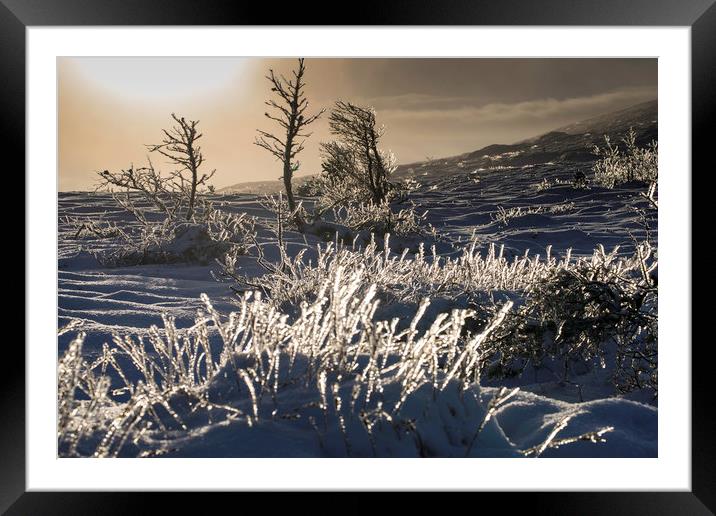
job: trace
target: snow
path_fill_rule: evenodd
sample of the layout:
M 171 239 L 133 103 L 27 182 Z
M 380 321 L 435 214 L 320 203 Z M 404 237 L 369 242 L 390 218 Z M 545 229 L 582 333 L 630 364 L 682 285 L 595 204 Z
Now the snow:
M 591 185 L 589 189 L 575 189 L 564 183 L 540 190 L 536 186 L 544 180 L 570 182 L 579 166 L 543 164 L 520 170 L 495 168 L 479 171 L 479 181 L 471 179 L 477 171 L 420 179 L 424 186 L 411 196 L 421 212 L 428 208 L 428 220 L 444 238 L 458 245 L 475 235 L 486 248 L 489 243 L 504 244 L 507 255 L 538 254 L 544 256 L 549 245 L 553 255 L 590 255 L 599 242 L 608 250 L 618 245 L 624 254 L 634 250 L 634 239 L 644 238 L 645 231 L 635 207 L 645 207 L 640 185 L 623 185 L 610 190 Z M 210 274 L 218 269 L 212 260 L 220 252 L 197 255 L 195 250 L 207 248 L 208 237 L 199 225 L 178 225 L 167 250 L 174 258 L 172 263 L 117 267 L 103 267 L 97 257 L 123 245 L 115 239 L 72 238 L 76 230 L 64 217 L 94 217 L 132 228 L 131 217 L 115 207 L 109 194 L 73 192 L 59 194 L 58 321 L 60 327 L 77 318 L 85 321 L 83 328 L 87 335 L 83 351 L 89 357 L 98 356 L 113 333 L 146 335 L 151 325 L 162 326 L 162 313 L 172 315 L 179 329 L 192 326 L 204 292 L 222 315 L 236 309 L 235 298 L 227 283 L 219 282 Z M 352 437 L 348 451 L 337 418 L 325 421 L 313 404 L 318 403 L 315 392 L 297 384 L 279 392 L 280 411 L 274 415 L 271 400 L 261 400 L 261 417 L 250 425 L 243 419 L 219 418 L 198 410 L 181 412 L 191 430 L 177 439 L 166 456 L 202 457 L 395 456 L 463 456 L 500 385 L 490 383 L 459 392 L 455 384 L 440 392 L 425 384 L 409 397 L 400 413 L 415 422 L 415 430 L 399 431 L 385 423 L 375 433 L 381 437 L 372 445 L 361 423 L 351 420 L 345 422 Z M 541 444 L 564 417 L 573 416 L 556 438 L 561 439 L 608 427 L 603 444 L 583 441 L 544 450 L 543 457 L 656 457 L 658 408 L 636 393 L 629 399 L 617 395 L 607 386 L 606 373 L 592 372 L 579 379 L 580 391 L 551 377 L 523 379 L 500 384 L 521 389 L 500 407 L 477 437 L 469 456 L 518 457 L 522 451 Z M 246 212 L 267 224 L 271 216 L 251 194 L 216 195 L 217 208 L 237 213 Z M 250 400 L 245 392 L 238 391 L 232 375 L 228 371 L 212 385 L 212 398 L 250 413 Z M 511 219 L 505 224 L 491 218 L 499 208 L 550 206 L 570 202 L 575 206 L 565 212 L 530 214 Z M 287 233 L 290 254 L 305 250 L 307 260 L 314 256 L 319 237 Z M 262 270 L 251 256 L 242 256 L 237 260 L 243 274 L 259 276 Z M 277 255 L 276 248 L 260 225 L 259 237 L 267 258 Z M 60 356 L 73 337 L 72 332 L 58 337 Z M 339 386 L 344 399 L 353 387 L 350 380 Z M 458 251 L 446 245 L 439 250 L 445 255 L 455 255 Z M 650 222 L 653 239 L 657 232 L 656 219 Z M 311 426 L 308 415 L 314 417 L 319 430 Z
M 657 439 L 657 408 L 628 400 L 611 398 L 582 403 L 568 403 L 520 390 L 502 406 L 474 439 L 484 417 L 487 403 L 496 393 L 498 389 L 473 387 L 460 394 L 454 381 L 446 390 L 434 392 L 427 383 L 411 395 L 399 415 L 415 421 L 415 431 L 398 431 L 390 424 L 380 423 L 374 434 L 375 452 L 362 425 L 356 420 L 345 421 L 351 445 L 347 448 L 335 414 L 331 412 L 325 424 L 319 408 L 307 406 L 320 402 L 302 389 L 289 389 L 279 396 L 280 412 L 275 416 L 268 415 L 251 425 L 240 419 L 210 423 L 203 418 L 190 434 L 174 443 L 175 449 L 164 456 L 199 457 L 347 457 L 397 456 L 404 457 L 522 457 L 521 451 L 542 444 L 558 422 L 568 416 L 572 416 L 567 427 L 556 436 L 560 439 L 575 437 L 588 432 L 610 426 L 615 428 L 605 434 L 606 441 L 601 443 L 582 441 L 544 450 L 542 457 L 656 457 L 658 452 Z M 315 416 L 317 429 L 309 425 L 307 416 Z M 341 389 L 346 395 L 353 386 L 347 382 Z M 267 402 L 260 407 L 270 414 L 271 404 Z M 248 399 L 236 405 L 247 411 Z M 302 417 L 289 420 L 288 415 Z

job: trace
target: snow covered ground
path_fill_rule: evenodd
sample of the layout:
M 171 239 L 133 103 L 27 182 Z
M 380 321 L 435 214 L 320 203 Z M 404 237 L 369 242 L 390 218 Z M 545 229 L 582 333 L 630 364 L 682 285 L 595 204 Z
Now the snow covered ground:
M 204 457 L 241 456 L 409 456 L 419 454 L 446 456 L 521 456 L 525 450 L 538 446 L 570 415 L 569 422 L 556 436 L 559 440 L 607 428 L 601 443 L 582 441 L 545 449 L 541 456 L 569 456 L 652 457 L 657 455 L 657 407 L 642 392 L 618 397 L 608 381 L 608 372 L 592 370 L 568 384 L 548 375 L 474 385 L 463 394 L 450 387 L 439 393 L 419 388 L 403 410 L 410 410 L 417 429 L 412 438 L 397 437 L 393 427 L 375 430 L 381 436 L 377 451 L 365 436 L 352 440 L 348 450 L 340 431 L 317 429 L 310 422 L 317 396 L 298 387 L 283 390 L 278 401 L 279 411 L 273 414 L 271 399 L 259 412 L 266 415 L 249 423 L 241 418 L 212 418 L 211 413 L 187 410 L 184 421 L 189 431 L 166 433 L 161 455 Z M 490 244 L 504 245 L 507 256 L 546 254 L 562 255 L 571 248 L 573 255 L 591 255 L 598 243 L 608 250 L 618 245 L 625 255 L 634 251 L 634 242 L 645 239 L 647 229 L 656 240 L 656 219 L 645 221 L 636 207 L 647 207 L 642 197 L 643 185 L 622 185 L 610 190 L 593 185 L 584 190 L 571 187 L 576 171 L 588 169 L 584 164 L 541 164 L 510 169 L 467 170 L 444 176 L 419 177 L 421 188 L 410 196 L 420 211 L 428 210 L 427 220 L 448 244 L 439 248 L 444 255 L 457 255 L 459 247 L 474 234 L 485 249 Z M 218 270 L 216 263 L 145 265 L 112 268 L 102 266 L 93 255 L 122 245 L 118 239 L 75 238 L 78 228 L 66 218 L 103 220 L 127 227 L 133 220 L 104 193 L 59 193 L 58 304 L 58 326 L 81 318 L 86 336 L 82 352 L 89 360 L 101 356 L 103 343 L 110 342 L 113 334 L 147 336 L 151 325 L 162 326 L 162 314 L 172 315 L 179 330 L 191 327 L 201 306 L 200 294 L 207 294 L 216 310 L 225 315 L 236 309 L 237 300 L 228 283 L 216 280 L 211 273 Z M 257 195 L 228 194 L 215 196 L 216 207 L 236 213 L 244 212 L 268 221 L 273 215 L 259 205 Z M 226 404 L 250 414 L 252 401 L 245 391 L 237 392 L 226 379 L 217 378 L 212 388 Z M 474 441 L 490 403 L 502 385 L 521 389 L 500 405 Z M 321 240 L 289 232 L 287 238 L 291 255 L 308 248 L 310 257 Z M 238 263 L 243 273 L 258 277 L 263 271 L 252 256 L 241 256 Z M 268 258 L 276 255 L 275 245 L 260 227 L 259 236 Z M 75 334 L 71 331 L 59 337 L 58 355 L 63 355 Z M 339 387 L 349 392 L 350 381 Z

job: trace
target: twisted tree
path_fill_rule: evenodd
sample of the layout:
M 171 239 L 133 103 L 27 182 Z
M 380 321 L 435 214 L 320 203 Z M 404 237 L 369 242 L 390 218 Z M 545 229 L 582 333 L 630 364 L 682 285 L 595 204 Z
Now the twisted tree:
M 288 79 L 281 75 L 276 75 L 273 69 L 269 69 L 269 73 L 266 77 L 271 85 L 271 90 L 277 98 L 268 100 L 264 103 L 271 108 L 271 112 L 266 112 L 265 116 L 279 125 L 283 134 L 277 135 L 259 129 L 255 144 L 267 150 L 283 164 L 283 172 L 282 176 L 289 208 L 293 213 L 297 208 L 292 189 L 292 177 L 301 164 L 295 158 L 304 148 L 305 139 L 309 137 L 310 133 L 305 132 L 306 127 L 319 118 L 324 113 L 324 109 L 313 115 L 307 115 L 308 101 L 305 96 L 304 89 L 306 85 L 304 81 L 305 67 L 304 58 L 299 58 L 298 63 L 298 68 L 292 71 L 293 79 Z
M 373 203 L 380 204 L 387 200 L 390 187 L 389 177 L 395 168 L 393 155 L 379 150 L 380 140 L 385 131 L 383 127 L 377 125 L 374 109 L 358 106 L 349 102 L 337 101 L 329 117 L 329 126 L 331 133 L 337 137 L 337 141 L 322 145 L 323 157 L 323 172 L 331 177 L 345 179 L 349 178 L 368 188 Z

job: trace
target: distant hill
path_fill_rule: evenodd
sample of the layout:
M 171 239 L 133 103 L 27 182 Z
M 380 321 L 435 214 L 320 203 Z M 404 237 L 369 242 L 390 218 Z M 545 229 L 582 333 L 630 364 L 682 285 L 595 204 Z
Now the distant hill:
M 588 133 L 597 134 L 604 134 L 625 133 L 632 126 L 637 133 L 642 133 L 647 138 L 653 134 L 653 139 L 656 139 L 656 133 L 658 109 L 657 100 L 652 100 L 620 110 L 595 117 L 556 129 L 556 131 L 566 133 L 571 135 Z
M 645 145 L 658 138 L 658 102 L 653 100 L 571 124 L 514 144 L 493 144 L 475 151 L 456 156 L 398 166 L 396 173 L 397 178 L 439 176 L 468 171 L 507 168 L 519 168 L 541 163 L 558 162 L 588 162 L 594 160 L 593 147 L 604 143 L 604 136 L 608 134 L 613 142 L 619 142 L 631 127 L 636 133 L 638 145 Z
M 241 193 L 261 195 L 266 195 L 275 194 L 284 190 L 284 185 L 282 180 L 277 179 L 272 181 L 258 181 L 238 183 L 233 185 L 222 188 L 217 190 L 218 193 Z M 294 188 L 304 183 L 313 176 L 311 175 L 306 176 L 294 177 L 293 182 Z
M 547 162 L 588 162 L 594 160 L 593 147 L 604 143 L 604 135 L 608 135 L 613 142 L 617 142 L 632 128 L 636 131 L 638 145 L 645 145 L 658 138 L 658 103 L 656 99 L 619 110 L 574 123 L 514 144 L 493 144 L 474 151 L 455 156 L 408 164 L 400 165 L 394 174 L 397 178 L 442 176 L 467 171 L 507 168 L 518 168 Z M 219 190 L 220 193 L 237 193 L 272 194 L 283 190 L 283 184 L 281 180 L 239 183 Z M 294 185 L 298 186 L 313 176 L 302 176 L 294 179 Z

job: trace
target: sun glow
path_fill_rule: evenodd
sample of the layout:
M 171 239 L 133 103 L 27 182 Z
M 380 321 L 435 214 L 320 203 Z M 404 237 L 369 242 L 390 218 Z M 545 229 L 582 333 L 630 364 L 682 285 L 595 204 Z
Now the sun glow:
M 72 59 L 71 64 L 75 66 L 81 78 L 116 96 L 136 100 L 144 99 L 154 102 L 165 99 L 172 100 L 179 98 L 194 97 L 208 94 L 226 87 L 239 77 L 246 64 L 246 59 L 240 58 L 204 57 L 113 57 L 83 57 Z

